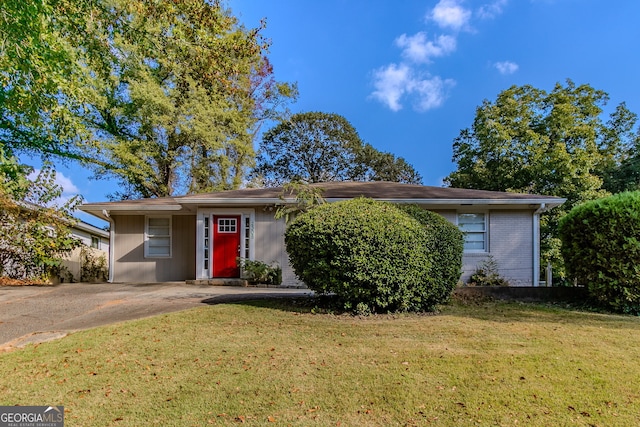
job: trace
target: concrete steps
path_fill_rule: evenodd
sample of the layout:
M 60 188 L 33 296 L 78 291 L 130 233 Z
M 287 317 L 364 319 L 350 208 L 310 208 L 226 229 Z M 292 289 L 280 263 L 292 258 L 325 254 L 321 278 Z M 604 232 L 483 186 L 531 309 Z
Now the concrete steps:
M 233 286 L 248 287 L 248 281 L 243 279 L 237 278 L 214 278 L 212 279 L 207 279 L 187 280 L 186 283 L 189 284 L 200 285 L 223 286 Z
M 287 286 L 269 285 L 261 283 L 253 283 L 248 281 L 244 279 L 236 278 L 214 278 L 212 279 L 205 279 L 187 280 L 185 284 L 198 285 L 223 286 L 250 287 L 248 288 L 268 288 L 291 289 L 306 289 L 306 286 Z

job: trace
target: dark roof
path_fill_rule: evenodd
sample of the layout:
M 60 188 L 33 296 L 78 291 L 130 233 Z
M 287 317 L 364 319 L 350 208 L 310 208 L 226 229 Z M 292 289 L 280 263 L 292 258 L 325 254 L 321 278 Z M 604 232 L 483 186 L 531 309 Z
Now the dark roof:
M 476 200 L 481 199 L 506 200 L 523 199 L 531 200 L 540 199 L 553 199 L 553 197 L 529 194 L 440 187 L 377 181 L 367 182 L 332 182 L 312 184 L 310 186 L 324 189 L 322 196 L 327 199 L 345 199 L 363 196 L 370 198 L 386 200 L 421 199 L 455 199 L 459 200 L 470 199 Z M 280 197 L 283 191 L 282 187 L 269 188 L 243 189 L 221 192 L 207 193 L 171 198 L 178 203 L 192 199 L 239 199 L 248 198 L 271 199 Z
M 378 181 L 374 182 L 329 182 L 310 185 L 324 189 L 322 195 L 328 201 L 338 201 L 362 196 L 375 199 L 401 203 L 416 203 L 443 209 L 467 205 L 489 205 L 506 208 L 533 208 L 544 205 L 549 208 L 562 204 L 566 200 L 557 197 L 527 194 L 466 189 L 427 186 Z M 80 209 L 106 220 L 110 212 L 135 212 L 148 211 L 169 212 L 195 212 L 199 206 L 249 206 L 286 203 L 281 198 L 283 191 L 282 187 L 274 188 L 252 188 L 181 196 L 83 204 Z M 294 202 L 295 197 L 287 197 L 287 201 Z

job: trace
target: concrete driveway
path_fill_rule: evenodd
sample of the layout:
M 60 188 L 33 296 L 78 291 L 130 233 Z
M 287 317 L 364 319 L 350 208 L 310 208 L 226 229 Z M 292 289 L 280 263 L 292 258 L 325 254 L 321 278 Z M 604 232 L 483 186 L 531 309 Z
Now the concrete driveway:
M 90 284 L 84 283 L 64 284 L 48 287 L 0 287 L 0 352 L 30 344 L 60 338 L 73 331 L 190 308 L 207 304 L 276 297 L 288 297 L 308 295 L 312 292 L 306 289 L 229 287 L 231 286 L 189 285 L 182 282 L 139 284 Z

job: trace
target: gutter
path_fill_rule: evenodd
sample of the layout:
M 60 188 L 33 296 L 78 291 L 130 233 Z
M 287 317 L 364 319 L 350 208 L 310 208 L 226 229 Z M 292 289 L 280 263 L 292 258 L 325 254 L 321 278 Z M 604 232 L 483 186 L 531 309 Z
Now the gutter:
M 418 198 L 414 199 L 398 198 L 374 198 L 374 200 L 400 204 L 441 205 L 522 205 L 539 204 L 550 205 L 550 207 L 561 205 L 566 200 L 557 198 L 541 199 L 528 199 L 524 198 L 520 199 L 444 199 L 440 198 L 434 199 L 426 199 Z M 202 198 L 192 197 L 187 200 L 183 200 L 179 202 L 182 205 L 197 205 L 201 206 L 228 205 L 256 205 L 273 204 L 277 205 L 286 204 L 294 204 L 298 201 L 293 198 L 216 198 Z M 328 197 L 324 200 L 329 203 L 353 199 L 355 197 L 348 197 L 336 198 Z M 119 210 L 131 209 L 132 210 L 136 209 L 140 205 L 130 206 L 114 207 Z M 161 205 L 156 205 L 153 210 L 171 209 L 162 207 Z
M 110 215 L 110 212 L 105 209 L 101 212 L 109 223 L 109 248 L 108 271 L 108 283 L 113 283 L 114 269 L 114 264 L 115 236 L 115 223 Z

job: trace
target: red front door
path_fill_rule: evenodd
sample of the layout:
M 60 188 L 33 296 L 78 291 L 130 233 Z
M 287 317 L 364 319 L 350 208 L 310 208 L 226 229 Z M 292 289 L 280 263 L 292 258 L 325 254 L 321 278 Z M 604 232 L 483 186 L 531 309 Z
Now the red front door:
M 237 263 L 237 259 L 240 254 L 240 216 L 224 215 L 213 215 L 213 246 L 212 269 L 213 277 L 228 277 L 232 278 L 240 276 L 240 271 Z

